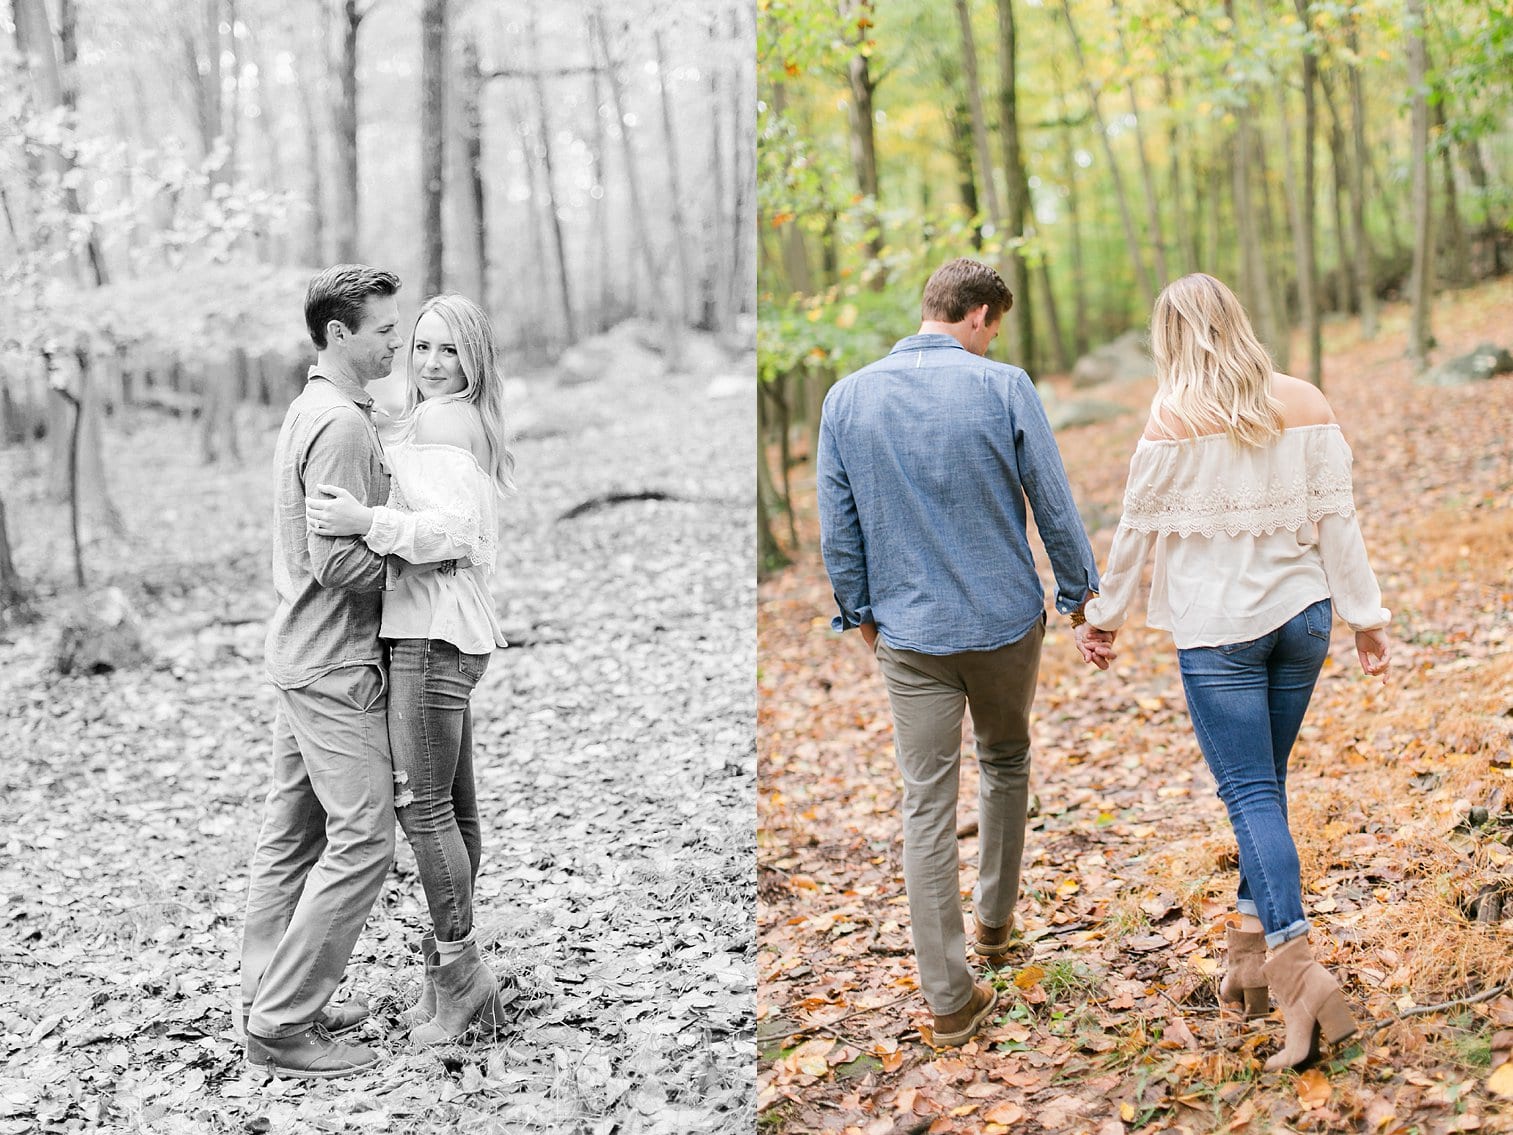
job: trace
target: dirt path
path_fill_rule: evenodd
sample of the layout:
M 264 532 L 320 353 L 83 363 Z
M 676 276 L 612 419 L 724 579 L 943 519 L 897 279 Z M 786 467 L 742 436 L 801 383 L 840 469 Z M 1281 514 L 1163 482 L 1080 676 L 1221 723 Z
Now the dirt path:
M 832 605 L 807 515 L 805 557 L 759 589 L 759 1105 L 763 1129 L 776 1132 L 1120 1132 L 1174 1130 L 1513 1130 L 1513 1106 L 1489 1080 L 1513 1041 L 1513 995 L 1408 1018 L 1370 1034 L 1334 1061 L 1302 1075 L 1261 1075 L 1259 1064 L 1281 1033 L 1275 1018 L 1248 1028 L 1218 1016 L 1214 992 L 1234 880 L 1234 842 L 1189 728 L 1169 636 L 1133 619 L 1114 670 L 1102 675 L 1079 664 L 1064 620 L 1053 619 L 1045 647 L 1035 731 L 1039 814 L 1032 822 L 1020 910 L 1030 948 L 996 976 L 1003 1009 L 973 1045 L 938 1053 L 919 1034 L 928 1017 L 916 989 L 902 879 L 898 786 L 884 689 L 861 645 L 827 630 Z M 1357 500 L 1373 561 L 1396 617 L 1394 677 L 1384 686 L 1361 676 L 1347 635 L 1338 632 L 1295 757 L 1290 792 L 1315 936 L 1366 1016 L 1383 1023 L 1404 1010 L 1497 988 L 1513 977 L 1513 919 L 1470 921 L 1469 902 L 1483 892 L 1506 894 L 1513 823 L 1509 716 L 1513 713 L 1513 380 L 1448 391 L 1412 385 L 1402 358 L 1405 311 L 1391 308 L 1380 340 L 1361 344 L 1352 325 L 1333 326 L 1324 384 L 1356 454 Z M 1117 520 L 1125 471 L 1144 413 L 1065 432 L 1058 438 L 1101 563 Z M 1445 355 L 1504 335 L 1513 288 L 1503 283 L 1453 300 L 1435 319 Z M 964 861 L 975 857 L 975 765 L 965 760 L 960 825 Z M 1151 382 L 1097 392 L 1143 409 Z
M 91 549 L 92 581 L 115 582 L 136 602 L 157 660 L 146 669 L 94 678 L 58 678 L 45 670 L 53 625 L 14 630 L 0 646 L 0 889 L 6 897 L 0 952 L 0 1133 L 81 1130 L 201 1133 L 255 1131 L 683 1132 L 749 1130 L 752 1120 L 753 507 L 749 381 L 716 385 L 707 373 L 667 380 L 616 376 L 584 386 L 532 389 L 524 402 L 527 431 L 517 448 L 521 493 L 507 508 L 496 592 L 512 647 L 496 654 L 474 700 L 485 849 L 477 918 L 493 966 L 518 991 L 511 1024 L 498 1044 L 411 1052 L 392 1016 L 419 982 L 410 947 L 425 919 L 412 857 L 406 845 L 353 957 L 345 992 L 368 999 L 376 1012 L 363 1037 L 393 1054 L 374 1074 L 308 1088 L 246 1072 L 230 1023 L 247 867 L 263 790 L 273 698 L 261 677 L 261 636 L 269 605 L 266 561 L 267 469 L 278 420 L 250 422 L 245 464 L 200 468 L 188 426 L 130 413 L 107 433 L 107 459 L 132 537 Z M 38 453 L 0 453 L 18 567 L 51 601 L 68 577 L 63 510 L 43 500 Z M 591 503 L 641 492 L 663 498 Z

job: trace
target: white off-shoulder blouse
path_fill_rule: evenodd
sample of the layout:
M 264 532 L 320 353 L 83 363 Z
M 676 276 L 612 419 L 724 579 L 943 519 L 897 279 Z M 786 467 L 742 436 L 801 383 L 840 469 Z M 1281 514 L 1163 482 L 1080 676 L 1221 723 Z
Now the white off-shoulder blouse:
M 387 506 L 376 507 L 365 542 L 374 552 L 404 559 L 384 596 L 380 635 L 387 639 L 413 638 L 442 639 L 468 654 L 487 654 L 507 644 L 500 629 L 489 584 L 496 562 L 499 518 L 497 484 L 468 450 L 447 444 L 418 443 L 405 436 L 385 444 L 385 457 L 392 478 Z M 407 564 L 428 564 L 455 559 L 456 571 L 410 570 Z
M 1140 440 L 1131 461 L 1122 515 L 1102 578 L 1102 593 L 1084 607 L 1088 623 L 1106 631 L 1121 627 L 1139 588 L 1144 562 L 1154 546 L 1155 566 L 1147 612 L 1148 625 L 1172 631 L 1177 648 L 1226 645 L 1251 640 L 1272 631 L 1316 601 L 1329 597 L 1339 618 L 1356 631 L 1381 627 L 1390 622 L 1355 516 L 1351 472 L 1352 454 L 1337 424 L 1291 427 L 1264 448 L 1240 445 L 1221 434 L 1178 440 Z

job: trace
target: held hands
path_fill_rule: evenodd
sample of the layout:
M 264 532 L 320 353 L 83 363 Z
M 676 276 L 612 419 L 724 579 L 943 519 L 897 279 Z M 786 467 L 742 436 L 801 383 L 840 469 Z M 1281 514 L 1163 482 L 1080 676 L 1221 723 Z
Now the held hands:
M 1107 670 L 1116 655 L 1112 647 L 1118 631 L 1103 631 L 1088 623 L 1084 623 L 1074 628 L 1074 636 L 1077 648 L 1084 662 L 1092 664 L 1101 670 Z
M 1370 676 L 1385 676 L 1389 668 L 1390 656 L 1389 642 L 1384 628 L 1355 631 L 1355 641 L 1358 658 L 1363 672 Z
M 306 497 L 307 526 L 311 532 L 329 537 L 366 535 L 372 525 L 373 509 L 363 505 L 347 490 L 338 486 L 319 484 L 315 490 L 326 497 Z

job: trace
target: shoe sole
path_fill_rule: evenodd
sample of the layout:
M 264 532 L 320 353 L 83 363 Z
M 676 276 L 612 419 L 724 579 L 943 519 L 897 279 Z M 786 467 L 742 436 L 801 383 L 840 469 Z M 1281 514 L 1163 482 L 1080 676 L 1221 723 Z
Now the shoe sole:
M 301 1079 L 335 1079 L 360 1074 L 378 1067 L 380 1061 L 376 1060 L 370 1063 L 355 1067 L 337 1070 L 308 1070 L 287 1068 L 270 1063 L 259 1064 L 247 1059 L 248 1066 L 268 1074 L 276 1078 Z

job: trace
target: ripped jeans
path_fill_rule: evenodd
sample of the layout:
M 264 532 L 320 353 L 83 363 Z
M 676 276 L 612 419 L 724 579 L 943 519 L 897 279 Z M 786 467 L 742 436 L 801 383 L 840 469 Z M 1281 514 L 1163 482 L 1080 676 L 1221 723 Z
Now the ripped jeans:
M 467 937 L 473 928 L 472 895 L 481 857 L 481 834 L 473 767 L 470 695 L 487 668 L 489 656 L 468 654 L 443 640 L 403 639 L 392 641 L 389 673 L 388 730 L 395 777 L 394 796 L 398 820 L 414 852 L 436 938 L 453 943 Z

